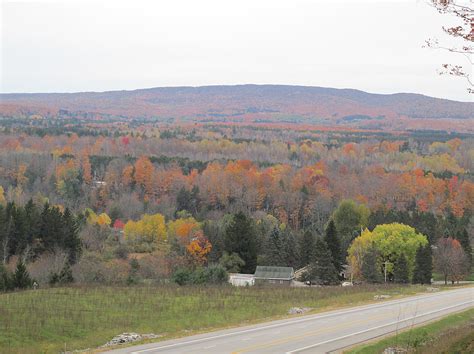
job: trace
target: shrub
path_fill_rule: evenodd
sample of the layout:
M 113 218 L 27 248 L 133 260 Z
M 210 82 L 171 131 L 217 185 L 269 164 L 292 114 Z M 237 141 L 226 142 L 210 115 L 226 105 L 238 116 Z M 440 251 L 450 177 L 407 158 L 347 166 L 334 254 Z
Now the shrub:
M 139 264 L 137 259 L 136 258 L 132 258 L 129 263 L 130 265 L 130 269 L 129 274 L 127 278 L 127 285 L 131 285 L 138 284 L 140 280 L 139 274 L 138 273 L 140 268 L 140 264 Z
M 11 275 L 5 267 L 1 264 L 0 265 L 0 291 L 6 291 L 13 290 L 12 277 Z
M 53 251 L 45 253 L 40 256 L 32 263 L 28 264 L 28 270 L 32 278 L 33 278 L 41 285 L 51 283 L 54 277 L 55 278 L 53 282 L 54 283 L 58 282 L 59 275 L 66 266 L 69 259 L 69 255 L 66 251 L 58 249 L 53 250 Z
M 72 268 L 73 277 L 79 282 L 82 283 L 105 282 L 105 274 L 106 272 L 103 264 L 100 258 L 96 255 L 92 253 L 85 253 L 81 258 Z
M 24 289 L 29 288 L 32 286 L 33 282 L 27 270 L 25 265 L 22 260 L 19 260 L 17 264 L 16 269 L 13 275 L 13 287 L 17 289 Z
M 190 285 L 213 284 L 221 284 L 227 282 L 228 279 L 228 275 L 224 267 L 217 265 L 213 265 L 206 268 L 198 268 L 193 271 L 187 268 L 179 268 L 172 276 L 172 281 L 179 285 Z
M 189 284 L 192 277 L 193 272 L 189 269 L 183 268 L 179 269 L 173 273 L 171 280 L 175 283 L 181 286 L 184 285 Z
M 208 283 L 216 284 L 220 284 L 225 283 L 228 281 L 228 274 L 225 269 L 225 268 L 219 265 L 212 265 L 207 268 L 206 269 L 208 279 L 207 280 Z
M 117 258 L 125 260 L 128 258 L 129 251 L 127 246 L 122 244 L 121 244 L 115 249 L 114 253 L 116 257 Z
M 68 263 L 66 263 L 62 270 L 58 273 L 51 273 L 50 277 L 49 282 L 50 285 L 63 284 L 69 284 L 73 282 L 74 280 L 72 273 L 72 269 Z

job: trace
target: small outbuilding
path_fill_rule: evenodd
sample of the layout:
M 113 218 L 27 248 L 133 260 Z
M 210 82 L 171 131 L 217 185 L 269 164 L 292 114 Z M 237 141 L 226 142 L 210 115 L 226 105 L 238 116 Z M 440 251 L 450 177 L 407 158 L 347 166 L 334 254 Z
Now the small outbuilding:
M 234 286 L 253 286 L 255 283 L 255 279 L 253 274 L 248 274 L 233 273 L 229 274 L 229 283 L 233 285 Z
M 290 286 L 294 280 L 295 276 L 293 267 L 264 266 L 257 266 L 254 277 L 256 285 L 273 285 Z

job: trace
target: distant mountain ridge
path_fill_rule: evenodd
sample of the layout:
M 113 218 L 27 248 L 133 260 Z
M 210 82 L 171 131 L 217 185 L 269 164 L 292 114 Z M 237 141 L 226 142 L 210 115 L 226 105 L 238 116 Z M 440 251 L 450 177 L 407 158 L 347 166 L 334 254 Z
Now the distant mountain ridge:
M 0 94 L 0 114 L 4 116 L 19 114 L 33 114 L 54 115 L 60 112 L 75 113 L 79 112 L 93 114 L 118 116 L 132 118 L 168 118 L 202 120 L 224 119 L 257 120 L 268 119 L 279 120 L 302 118 L 308 120 L 338 120 L 347 117 L 360 117 L 368 119 L 394 119 L 402 117 L 421 119 L 474 119 L 474 102 L 460 102 L 407 93 L 389 94 L 375 94 L 353 89 L 341 89 L 306 86 L 274 85 L 223 85 L 217 86 L 183 87 L 163 87 L 123 91 L 63 93 Z

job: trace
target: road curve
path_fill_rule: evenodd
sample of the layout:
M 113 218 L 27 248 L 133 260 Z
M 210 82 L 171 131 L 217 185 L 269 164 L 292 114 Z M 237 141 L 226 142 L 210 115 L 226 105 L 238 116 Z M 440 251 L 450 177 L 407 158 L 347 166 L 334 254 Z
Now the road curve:
M 402 299 L 322 313 L 316 315 L 300 316 L 288 319 L 263 323 L 256 325 L 212 332 L 204 334 L 160 342 L 123 348 L 107 352 L 112 354 L 195 353 L 287 353 L 319 353 L 336 352 L 346 347 L 425 322 L 459 311 L 474 307 L 474 287 L 470 287 L 415 296 Z

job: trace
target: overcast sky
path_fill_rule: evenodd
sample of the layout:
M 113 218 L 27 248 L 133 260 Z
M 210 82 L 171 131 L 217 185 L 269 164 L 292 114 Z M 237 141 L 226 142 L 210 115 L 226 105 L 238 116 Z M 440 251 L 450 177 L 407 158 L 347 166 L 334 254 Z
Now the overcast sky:
M 436 70 L 443 62 L 457 62 L 466 64 L 461 57 L 440 51 L 421 48 L 426 38 L 442 36 L 441 27 L 449 19 L 428 6 L 424 0 L 361 1 L 309 0 L 186 0 L 124 1 L 14 1 L 2 0 L 1 92 L 64 92 L 117 90 L 164 86 L 256 83 L 291 84 L 358 89 L 378 93 L 413 92 L 439 97 L 469 101 L 465 83 L 461 79 L 437 76 Z

